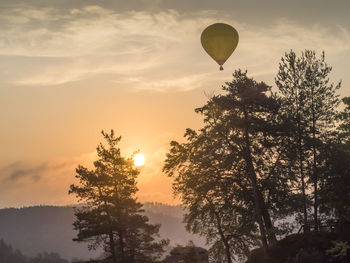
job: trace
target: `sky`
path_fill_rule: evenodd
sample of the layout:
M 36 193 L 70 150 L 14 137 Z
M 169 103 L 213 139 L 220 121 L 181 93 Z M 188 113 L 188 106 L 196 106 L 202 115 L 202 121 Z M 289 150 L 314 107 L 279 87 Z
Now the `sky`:
M 232 79 L 232 72 L 236 69 L 248 70 L 248 75 L 273 87 L 279 61 L 284 54 L 292 49 L 299 54 L 306 49 L 315 50 L 319 56 L 324 49 L 328 64 L 334 68 L 330 78 L 334 82 L 342 81 L 341 96 L 350 96 L 350 38 L 350 0 L 329 1 L 317 0 L 296 1 L 268 0 L 239 1 L 235 0 L 58 0 L 1 0 L 0 7 L 0 207 L 23 206 L 46 204 L 55 205 L 75 204 L 76 200 L 67 194 L 70 184 L 75 183 L 75 168 L 80 164 L 90 167 L 96 156 L 95 148 L 102 139 L 101 130 L 114 129 L 117 134 L 122 136 L 121 153 L 128 158 L 135 149 L 144 154 L 146 160 L 138 179 L 138 199 L 142 202 L 150 201 L 175 204 L 180 201 L 172 196 L 171 179 L 162 173 L 162 166 L 171 140 L 183 140 L 184 129 L 201 127 L 201 118 L 193 109 L 204 104 L 209 95 L 219 93 L 222 85 Z M 237 49 L 225 64 L 225 71 L 219 71 L 218 66 L 203 50 L 200 43 L 200 34 L 207 26 L 217 22 L 228 23 L 236 28 L 240 37 Z

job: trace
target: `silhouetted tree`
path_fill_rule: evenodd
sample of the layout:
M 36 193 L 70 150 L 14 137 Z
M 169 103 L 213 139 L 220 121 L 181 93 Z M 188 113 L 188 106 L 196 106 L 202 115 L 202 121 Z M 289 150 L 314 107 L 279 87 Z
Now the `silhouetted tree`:
M 185 136 L 189 142 L 182 144 L 175 142 L 171 143 L 172 147 L 165 164 L 164 169 L 171 177 L 176 171 L 175 182 L 173 186 L 175 192 L 181 196 L 182 202 L 188 209 L 184 219 L 187 224 L 187 229 L 192 232 L 206 237 L 208 243 L 221 244 L 226 258 L 226 262 L 231 262 L 234 255 L 247 253 L 247 248 L 249 243 L 256 243 L 256 236 L 252 234 L 256 232 L 254 214 L 250 212 L 255 208 L 248 193 L 244 192 L 241 187 L 245 183 L 241 182 L 240 174 L 233 170 L 231 156 L 222 141 L 213 139 L 210 133 L 208 135 L 205 129 L 199 134 L 192 130 L 187 129 Z M 242 202 L 243 198 L 247 199 L 247 203 Z
M 306 50 L 299 58 L 292 50 L 282 58 L 276 80 L 278 93 L 271 92 L 271 87 L 247 77 L 247 72 L 235 71 L 233 81 L 223 86 L 223 94 L 210 97 L 203 107 L 195 110 L 204 116 L 204 126 L 197 131 L 186 129 L 184 143 L 173 141 L 163 169 L 169 176 L 174 178 L 173 189 L 181 198 L 186 209 L 185 220 L 188 230 L 206 237 L 208 243 L 212 245 L 209 251 L 211 258 L 215 257 L 217 262 L 232 262 L 234 255 L 245 255 L 260 239 L 265 257 L 268 258 L 268 245 L 277 242 L 276 235 L 285 233 L 288 229 L 278 219 L 284 219 L 289 216 L 301 215 L 305 232 L 309 231 L 310 224 L 308 216 L 313 207 L 313 229 L 318 230 L 321 215 L 326 219 L 336 218 L 346 222 L 349 211 L 350 174 L 348 166 L 350 155 L 350 98 L 344 98 L 345 109 L 337 116 L 337 109 L 339 102 L 336 92 L 341 83 L 334 85 L 329 82 L 330 67 L 326 64 L 324 53 L 318 59 L 314 51 Z M 342 121 L 337 132 L 336 120 Z
M 344 109 L 337 116 L 339 122 L 337 137 L 330 143 L 325 148 L 323 152 L 324 159 L 326 159 L 324 172 L 325 176 L 321 182 L 320 197 L 321 205 L 321 209 L 326 212 L 329 217 L 338 221 L 342 224 L 345 222 L 350 222 L 350 165 L 349 167 L 350 159 L 350 97 L 346 97 L 342 99 L 344 105 Z
M 226 84 L 223 88 L 225 94 L 212 97 L 204 106 L 195 110 L 204 116 L 205 127 L 196 132 L 188 129 L 186 133 L 187 143 L 171 142 L 172 147 L 168 156 L 163 170 L 175 178 L 174 186 L 175 192 L 179 193 L 189 212 L 185 218 L 190 229 L 203 234 L 209 238 L 216 235 L 222 243 L 228 259 L 230 254 L 227 249 L 235 246 L 231 244 L 225 244 L 225 240 L 230 240 L 237 245 L 240 235 L 246 240 L 246 250 L 249 246 L 249 235 L 254 235 L 254 220 L 258 223 L 261 241 L 267 255 L 267 238 L 271 242 L 276 242 L 275 229 L 271 217 L 271 211 L 276 208 L 277 197 L 281 206 L 283 198 L 288 195 L 288 179 L 278 176 L 281 170 L 285 169 L 281 161 L 284 154 L 279 145 L 279 141 L 284 137 L 283 127 L 278 120 L 278 114 L 279 102 L 273 94 L 266 94 L 271 88 L 264 83 L 259 83 L 247 77 L 246 72 L 236 71 L 232 82 Z M 255 212 L 252 219 L 250 210 Z
M 344 144 L 331 143 L 326 149 L 323 154 L 325 155 L 327 169 L 324 170 L 324 177 L 322 178 L 320 190 L 320 209 L 328 215 L 328 219 L 340 222 L 338 223 L 350 222 L 350 152 Z
M 308 198 L 306 192 L 306 161 L 309 153 L 305 151 L 305 147 L 306 141 L 305 137 L 307 134 L 307 114 L 303 106 L 304 106 L 307 95 L 305 90 L 302 86 L 303 80 L 299 70 L 303 68 L 304 64 L 302 60 L 296 57 L 297 56 L 292 50 L 290 53 L 286 53 L 284 58 L 282 57 L 279 67 L 279 71 L 276 78 L 276 83 L 279 90 L 279 94 L 283 97 L 282 106 L 279 113 L 284 116 L 283 119 L 288 120 L 290 125 L 291 135 L 290 139 L 286 142 L 285 147 L 289 149 L 289 165 L 291 173 L 295 174 L 300 181 L 300 188 L 302 195 L 302 207 L 304 231 L 308 231 L 308 212 L 307 214 Z
M 155 238 L 158 234 L 160 225 L 154 225 L 148 224 L 148 218 L 142 214 L 142 206 L 137 200 L 135 196 L 137 189 L 135 180 L 139 172 L 134 166 L 132 158 L 127 159 L 121 156 L 120 150 L 117 146 L 122 137 L 116 137 L 113 130 L 109 134 L 104 132 L 102 134 L 107 142 L 107 146 L 100 143 L 97 148 L 98 160 L 94 162 L 94 169 L 90 170 L 80 165 L 76 170 L 76 177 L 80 183 L 71 185 L 69 193 L 77 196 L 79 200 L 85 202 L 84 207 L 76 209 L 74 227 L 78 232 L 78 236 L 74 240 L 80 242 L 89 242 L 89 248 L 92 249 L 102 245 L 107 254 L 107 259 L 114 263 L 156 262 L 163 251 L 164 246 L 167 244 L 167 240 L 162 240 L 156 241 Z
M 340 122 L 340 124 L 338 128 L 339 132 L 339 138 L 340 142 L 346 144 L 347 149 L 350 151 L 350 97 L 344 97 L 342 100 L 344 107 L 343 111 L 339 113 L 338 118 L 338 119 Z
M 294 136 L 290 136 L 286 146 L 290 149 L 290 163 L 291 169 L 300 179 L 300 186 L 303 198 L 303 205 L 304 225 L 308 227 L 308 216 L 307 214 L 308 202 L 307 190 L 310 188 L 307 179 L 310 180 L 313 186 L 313 190 L 310 189 L 313 195 L 313 201 L 314 229 L 318 230 L 318 188 L 322 174 L 323 167 L 325 163 L 321 156 L 322 148 L 327 142 L 328 137 L 335 127 L 335 123 L 336 109 L 339 103 L 338 97 L 335 92 L 340 86 L 340 82 L 336 85 L 330 84 L 328 74 L 332 71 L 325 61 L 324 51 L 319 59 L 317 58 L 315 52 L 307 49 L 299 58 L 293 51 L 285 54 L 281 61 L 276 79 L 276 83 L 279 89 L 279 93 L 282 99 L 282 105 L 280 113 L 284 118 L 288 120 L 291 127 L 291 131 L 295 131 Z

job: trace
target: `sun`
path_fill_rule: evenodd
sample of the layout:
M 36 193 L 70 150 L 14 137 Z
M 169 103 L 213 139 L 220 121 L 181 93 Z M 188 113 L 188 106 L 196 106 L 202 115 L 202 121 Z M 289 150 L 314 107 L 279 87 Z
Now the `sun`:
M 134 161 L 134 165 L 136 166 L 140 166 L 144 165 L 145 161 L 145 157 L 141 154 L 139 153 L 135 155 L 133 159 Z

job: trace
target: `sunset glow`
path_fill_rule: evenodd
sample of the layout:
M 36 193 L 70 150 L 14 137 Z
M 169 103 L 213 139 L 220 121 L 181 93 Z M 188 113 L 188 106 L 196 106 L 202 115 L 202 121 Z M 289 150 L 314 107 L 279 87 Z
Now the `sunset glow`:
M 138 179 L 138 197 L 141 202 L 162 202 L 170 204 L 180 203 L 172 194 L 172 178 L 164 175 L 162 168 L 172 140 L 182 140 L 185 128 L 198 129 L 202 126 L 202 117 L 193 110 L 203 105 L 209 96 L 219 94 L 224 83 L 232 80 L 232 72 L 239 68 L 246 71 L 258 81 L 264 81 L 275 89 L 275 76 L 281 56 L 292 48 L 299 54 L 306 48 L 313 49 L 319 54 L 324 50 L 329 63 L 334 69 L 333 81 L 341 79 L 344 87 L 350 87 L 350 76 L 347 71 L 350 66 L 350 22 L 348 15 L 350 1 L 321 1 L 311 0 L 300 8 L 291 1 L 233 1 L 229 0 L 215 1 L 208 0 L 192 1 L 117 0 L 113 1 L 67 1 L 1 0 L 0 6 L 0 118 L 2 122 L 0 133 L 0 207 L 19 207 L 37 204 L 64 205 L 77 203 L 77 199 L 66 194 L 74 179 L 76 167 L 81 164 L 92 168 L 96 155 L 95 148 L 102 139 L 100 131 L 114 129 L 117 135 L 122 137 L 120 147 L 127 159 L 136 149 L 142 149 L 142 154 L 134 162 L 135 166 L 144 165 L 144 155 L 147 162 Z M 225 63 L 223 71 L 219 71 L 217 64 L 203 49 L 200 38 L 204 29 L 215 23 L 225 23 L 233 26 L 239 33 L 239 43 L 233 54 Z M 350 88 L 344 88 L 339 91 L 342 97 L 350 95 Z
M 228 262 L 265 263 L 310 261 L 339 263 L 348 262 L 350 250 L 350 105 L 350 0 L 268 1 L 196 0 L 75 0 L 0 0 L 0 263 L 139 262 L 196 262 L 201 263 Z

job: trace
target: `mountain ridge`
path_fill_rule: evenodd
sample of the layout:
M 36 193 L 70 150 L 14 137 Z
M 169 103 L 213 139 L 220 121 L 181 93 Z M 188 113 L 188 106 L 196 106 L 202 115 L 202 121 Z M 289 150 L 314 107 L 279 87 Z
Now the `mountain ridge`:
M 74 220 L 74 208 L 80 205 L 70 206 L 50 206 L 41 205 L 18 208 L 6 208 L 0 209 L 0 238 L 15 248 L 21 250 L 25 256 L 33 256 L 44 251 L 58 253 L 64 258 L 69 260 L 73 258 L 77 258 L 86 259 L 98 257 L 102 251 L 88 251 L 87 243 L 81 243 L 73 242 L 72 238 L 76 236 L 72 224 Z M 186 232 L 182 218 L 184 211 L 179 205 L 169 205 L 158 203 L 144 203 L 145 214 L 149 217 L 149 222 L 153 224 L 161 224 L 160 235 L 163 238 L 169 238 L 171 242 L 171 247 L 177 244 L 184 245 L 190 240 L 193 240 L 196 245 L 205 246 L 205 242 L 203 238 Z

